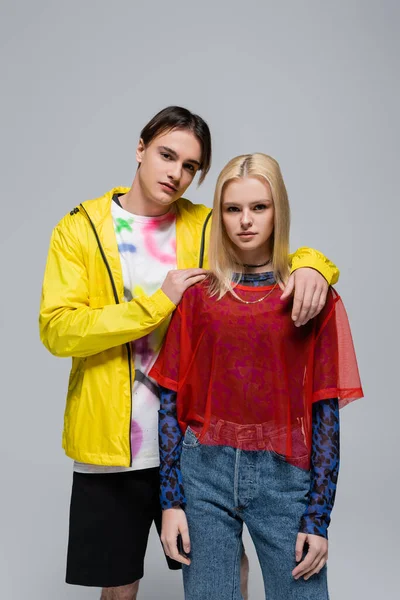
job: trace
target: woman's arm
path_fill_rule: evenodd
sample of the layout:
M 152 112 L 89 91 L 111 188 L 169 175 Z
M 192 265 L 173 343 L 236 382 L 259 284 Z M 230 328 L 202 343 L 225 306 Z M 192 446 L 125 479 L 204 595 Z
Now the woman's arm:
M 308 506 L 301 520 L 300 532 L 321 536 L 327 538 L 327 531 L 331 518 L 331 513 L 334 503 L 339 470 L 340 454 L 339 408 L 338 399 L 320 400 L 313 404 L 311 461 L 311 481 Z
M 325 566 L 328 555 L 328 548 L 327 531 L 334 502 L 339 468 L 339 405 L 337 399 L 327 399 L 313 403 L 311 463 L 311 480 L 308 505 L 301 520 L 299 532 L 296 542 L 296 560 L 298 564 L 291 574 L 296 580 L 303 576 L 306 581 Z M 305 544 L 308 546 L 307 552 L 302 561 Z
M 176 409 L 176 402 L 177 394 L 175 392 L 160 386 L 159 434 L 160 472 L 160 500 L 162 509 L 172 508 L 178 506 L 184 506 L 186 503 L 182 482 L 182 477 L 180 469 L 180 458 L 182 447 L 183 436 L 178 423 Z
M 178 423 L 176 411 L 176 392 L 160 386 L 159 435 L 160 469 L 160 499 L 163 512 L 161 539 L 166 554 L 171 558 L 186 565 L 190 565 L 190 559 L 186 556 L 190 551 L 190 540 L 186 516 L 183 509 L 186 503 L 182 482 L 182 477 L 180 467 L 180 458 L 182 447 L 183 436 Z M 177 541 L 179 536 L 181 536 L 184 555 L 180 553 Z

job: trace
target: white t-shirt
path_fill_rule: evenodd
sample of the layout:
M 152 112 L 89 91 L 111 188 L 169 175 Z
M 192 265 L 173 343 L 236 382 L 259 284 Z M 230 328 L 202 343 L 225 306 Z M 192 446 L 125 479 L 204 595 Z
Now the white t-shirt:
M 117 240 L 123 275 L 125 302 L 142 295 L 151 295 L 160 288 L 168 272 L 176 267 L 176 216 L 173 210 L 160 217 L 147 217 L 135 215 L 125 210 L 113 200 L 112 207 L 112 216 Z M 131 343 L 132 355 L 135 365 L 135 379 L 132 392 L 132 418 L 131 427 L 132 461 L 131 467 L 108 467 L 74 462 L 74 470 L 83 473 L 108 473 L 157 467 L 159 463 L 158 436 L 158 418 L 159 402 L 156 382 L 147 376 L 159 353 L 170 319 L 166 319 L 159 327 L 150 334 Z

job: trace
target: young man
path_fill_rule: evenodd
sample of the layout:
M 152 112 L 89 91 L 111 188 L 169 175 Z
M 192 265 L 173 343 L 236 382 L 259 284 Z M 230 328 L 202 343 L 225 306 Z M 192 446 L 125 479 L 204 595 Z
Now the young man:
M 74 459 L 74 468 L 66 581 L 73 584 L 102 587 L 102 600 L 136 600 L 149 531 L 153 520 L 160 532 L 161 514 L 159 499 L 158 413 L 159 403 L 156 388 L 148 373 L 158 354 L 170 316 L 187 288 L 204 278 L 207 259 L 209 208 L 181 198 L 199 170 L 201 183 L 211 166 L 211 139 L 207 124 L 199 117 L 180 107 L 169 107 L 157 114 L 142 130 L 136 156 L 139 165 L 131 188 L 115 188 L 102 197 L 79 204 L 53 230 L 44 279 L 40 315 L 40 333 L 43 343 L 54 355 L 72 357 L 63 435 L 63 446 L 67 455 Z M 318 251 L 301 248 L 292 257 L 292 274 L 285 292 L 286 297 L 295 290 L 293 317 L 300 326 L 318 313 L 324 305 L 328 286 L 339 278 L 337 268 Z M 169 561 L 170 568 L 180 568 L 177 563 Z

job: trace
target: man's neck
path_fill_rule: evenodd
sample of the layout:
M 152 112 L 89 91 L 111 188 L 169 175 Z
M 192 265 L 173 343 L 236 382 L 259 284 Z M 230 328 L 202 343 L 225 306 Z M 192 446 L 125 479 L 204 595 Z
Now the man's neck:
M 125 194 L 120 196 L 119 199 L 121 205 L 123 209 L 135 215 L 151 217 L 160 216 L 169 212 L 171 207 L 169 206 L 164 207 L 157 204 L 148 199 L 143 193 L 136 176 L 129 191 Z

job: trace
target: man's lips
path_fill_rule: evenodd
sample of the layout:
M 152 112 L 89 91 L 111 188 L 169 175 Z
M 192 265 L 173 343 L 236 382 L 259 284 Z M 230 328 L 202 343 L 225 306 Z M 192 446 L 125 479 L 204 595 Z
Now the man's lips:
M 171 193 L 175 193 L 177 190 L 177 188 L 176 187 L 169 183 L 164 182 L 160 182 L 160 185 L 167 191 Z

